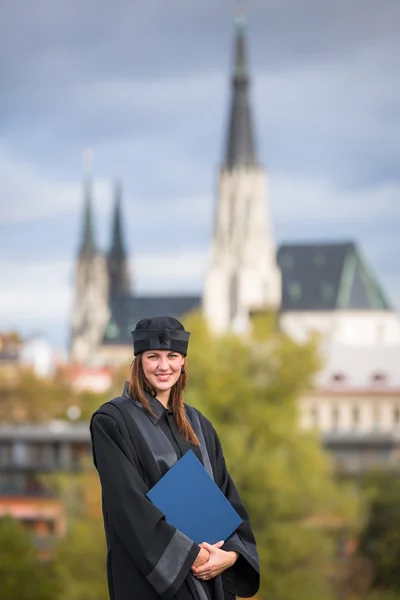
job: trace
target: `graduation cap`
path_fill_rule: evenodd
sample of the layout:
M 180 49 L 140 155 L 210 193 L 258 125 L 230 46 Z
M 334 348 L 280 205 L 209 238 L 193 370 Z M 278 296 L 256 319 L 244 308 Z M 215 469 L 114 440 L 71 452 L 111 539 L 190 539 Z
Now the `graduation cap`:
M 186 356 L 190 334 L 178 320 L 172 317 L 152 317 L 141 320 L 137 323 L 135 328 L 131 333 L 133 340 L 133 347 L 135 356 L 147 350 L 169 350 L 181 353 Z

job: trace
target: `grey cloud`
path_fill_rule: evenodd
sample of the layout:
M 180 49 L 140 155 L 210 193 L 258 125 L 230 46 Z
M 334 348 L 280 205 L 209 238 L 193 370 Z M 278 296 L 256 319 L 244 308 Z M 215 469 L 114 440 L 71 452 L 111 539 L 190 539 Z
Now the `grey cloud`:
M 0 72 L 5 90 L 0 103 L 0 120 L 4 136 L 15 152 L 45 161 L 66 164 L 88 143 L 102 148 L 131 140 L 133 164 L 136 158 L 135 145 L 152 146 L 151 154 L 156 155 L 158 148 L 180 144 L 197 164 L 206 158 L 214 164 L 221 156 L 227 104 L 227 86 L 231 57 L 233 8 L 228 4 L 188 3 L 178 0 L 164 4 L 151 0 L 138 6 L 123 0 L 112 6 L 106 1 L 69 1 L 28 3 L 16 0 L 0 23 Z M 399 88 L 396 74 L 400 56 L 396 25 L 399 13 L 397 0 L 387 0 L 379 6 L 372 0 L 328 3 L 317 0 L 255 0 L 248 3 L 251 61 L 255 84 L 254 102 L 262 159 L 274 169 L 331 171 L 348 186 L 396 176 L 395 151 L 398 136 L 392 124 L 398 122 Z M 369 112 L 380 117 L 380 123 L 371 123 Z M 360 123 L 359 116 L 366 113 L 368 118 Z
M 40 55 L 40 50 L 59 52 L 67 46 L 74 63 L 80 58 L 81 70 L 86 68 L 91 59 L 100 57 L 90 68 L 106 69 L 110 66 L 153 68 L 159 73 L 169 66 L 196 68 L 202 65 L 208 67 L 223 64 L 227 52 L 215 54 L 215 48 L 226 49 L 230 39 L 234 5 L 229 3 L 188 3 L 183 0 L 172 0 L 166 4 L 153 0 L 137 5 L 127 0 L 119 0 L 112 4 L 105 0 L 87 0 L 83 4 L 77 0 L 61 0 L 55 3 L 50 0 L 27 3 L 23 0 L 17 0 L 8 5 L 2 20 L 2 42 L 29 60 L 35 52 Z M 247 7 L 248 16 L 254 36 L 254 44 L 260 44 L 268 53 L 264 58 L 272 63 L 291 57 L 294 62 L 307 56 L 315 57 L 342 54 L 357 46 L 383 40 L 389 43 L 397 41 L 399 10 L 397 0 L 387 0 L 380 4 L 373 0 L 338 0 L 334 3 L 317 0 L 249 0 Z

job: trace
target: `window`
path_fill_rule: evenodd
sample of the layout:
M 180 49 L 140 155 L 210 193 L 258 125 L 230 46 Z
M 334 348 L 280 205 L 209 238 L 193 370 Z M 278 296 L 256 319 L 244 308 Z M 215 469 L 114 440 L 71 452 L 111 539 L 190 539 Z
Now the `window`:
M 333 373 L 331 378 L 334 383 L 344 383 L 346 380 L 346 376 L 344 373 L 340 372 L 336 372 L 334 373 Z
M 12 461 L 15 466 L 23 466 L 27 465 L 28 459 L 28 448 L 25 442 L 21 440 L 18 440 L 13 443 L 12 450 Z
M 228 224 L 228 238 L 231 240 L 234 232 L 235 218 L 234 212 L 235 208 L 235 196 L 232 194 L 229 199 L 228 208 L 228 220 L 227 218 Z
M 318 251 L 320 252 L 316 252 L 312 255 L 312 259 L 313 263 L 315 266 L 320 268 L 324 266 L 325 262 L 325 258 L 322 252 Z
M 321 283 L 320 289 L 321 297 L 324 302 L 328 303 L 332 301 L 334 296 L 334 287 L 332 283 L 326 281 Z
M 0 467 L 5 467 L 9 466 L 11 457 L 11 446 L 8 444 L 1 444 L 0 447 Z
M 400 423 L 400 408 L 399 406 L 395 406 L 393 410 L 393 422 L 396 427 L 398 427 Z
M 105 336 L 108 339 L 112 339 L 117 338 L 120 332 L 118 327 L 116 323 L 112 321 L 108 325 L 106 329 Z
M 335 432 L 336 431 L 339 429 L 339 410 L 337 406 L 334 406 L 332 409 L 331 417 L 332 421 L 332 428 Z
M 288 283 L 287 290 L 288 294 L 291 301 L 295 303 L 300 301 L 301 300 L 303 295 L 302 293 L 302 289 L 300 283 L 296 281 L 295 281 Z
M 375 430 L 379 430 L 380 424 L 380 413 L 379 408 L 376 404 L 373 408 L 373 427 Z
M 354 406 L 352 410 L 352 425 L 353 429 L 355 429 L 359 426 L 360 416 L 360 410 L 358 406 Z
M 289 254 L 283 254 L 280 259 L 280 265 L 282 269 L 292 269 L 293 265 L 293 257 Z
M 386 374 L 382 372 L 376 372 L 372 374 L 371 379 L 373 383 L 380 383 L 378 384 L 386 383 L 388 378 Z
M 237 278 L 235 274 L 230 276 L 229 285 L 229 295 L 230 311 L 229 309 L 230 316 L 230 320 L 234 319 L 237 315 L 238 309 L 238 283 Z

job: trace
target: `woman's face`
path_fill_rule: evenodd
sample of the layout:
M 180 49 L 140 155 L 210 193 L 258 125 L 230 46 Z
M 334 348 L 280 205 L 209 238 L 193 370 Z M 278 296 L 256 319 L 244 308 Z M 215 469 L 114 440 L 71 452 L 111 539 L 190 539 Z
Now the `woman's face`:
M 181 354 L 173 351 L 165 350 L 143 351 L 142 358 L 142 365 L 144 374 L 157 392 L 164 392 L 171 389 L 181 375 L 181 368 L 184 363 L 185 357 Z

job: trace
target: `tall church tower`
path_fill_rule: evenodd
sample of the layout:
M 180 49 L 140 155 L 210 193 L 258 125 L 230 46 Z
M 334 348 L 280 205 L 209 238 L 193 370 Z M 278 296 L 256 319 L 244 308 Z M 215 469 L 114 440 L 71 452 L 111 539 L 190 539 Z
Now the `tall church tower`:
M 70 354 L 71 361 L 83 364 L 90 363 L 98 346 L 101 342 L 104 331 L 109 318 L 108 299 L 109 284 L 106 260 L 102 254 L 97 248 L 94 239 L 92 207 L 92 188 L 91 181 L 88 176 L 84 184 L 84 211 L 82 240 L 78 255 L 75 278 L 75 296 L 71 321 Z
M 111 247 L 107 256 L 107 262 L 110 286 L 109 289 L 110 297 L 125 296 L 131 294 L 131 285 L 129 271 L 128 260 L 123 240 L 122 229 L 121 203 L 122 197 L 122 188 L 121 184 L 118 180 L 115 184 L 114 195 L 114 211 L 112 227 L 112 236 Z
M 267 186 L 266 175 L 257 158 L 249 96 L 249 78 L 246 58 L 245 21 L 241 16 L 236 23 L 234 66 L 230 115 L 225 155 L 219 176 L 217 204 L 210 262 L 206 276 L 203 297 L 203 311 L 212 329 L 216 332 L 223 332 L 229 329 L 243 331 L 247 328 L 251 311 L 276 307 L 280 304 L 281 287 L 280 272 L 277 266 L 275 246 L 272 237 L 269 214 L 267 207 Z

